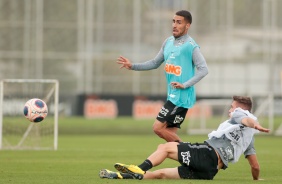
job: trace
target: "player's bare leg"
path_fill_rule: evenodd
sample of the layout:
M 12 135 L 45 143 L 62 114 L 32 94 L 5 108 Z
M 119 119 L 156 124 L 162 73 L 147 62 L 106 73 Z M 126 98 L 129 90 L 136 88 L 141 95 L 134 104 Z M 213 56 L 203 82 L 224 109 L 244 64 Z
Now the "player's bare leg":
M 168 142 L 174 142 L 176 141 L 181 142 L 181 140 L 179 136 L 177 134 L 178 129 L 177 127 L 173 127 L 169 128 L 167 127 L 167 123 L 163 123 L 157 120 L 156 119 L 153 125 L 153 131 L 161 138 L 162 138 Z
M 153 167 L 160 165 L 165 159 L 169 158 L 173 160 L 178 160 L 178 154 L 177 145 L 180 143 L 174 142 L 168 142 L 164 144 L 160 144 L 156 150 L 141 164 L 139 166 L 135 165 L 129 165 L 118 163 L 115 164 L 115 168 L 119 171 L 123 173 L 128 173 L 135 177 L 131 179 L 162 179 L 166 178 L 171 179 L 179 179 L 178 169 L 176 168 L 169 168 L 157 170 L 152 172 L 147 171 Z M 108 171 L 112 174 L 114 172 Z
M 179 172 L 178 174 L 178 169 L 176 168 L 163 168 L 165 169 L 161 169 L 151 172 L 152 171 L 147 171 L 144 175 L 143 179 L 180 179 Z
M 159 165 L 160 164 L 167 158 L 169 158 L 177 161 L 178 159 L 178 154 L 177 145 L 180 143 L 174 142 L 169 142 L 162 144 L 158 145 L 157 149 L 150 155 L 147 159 L 151 161 L 151 162 L 154 167 Z

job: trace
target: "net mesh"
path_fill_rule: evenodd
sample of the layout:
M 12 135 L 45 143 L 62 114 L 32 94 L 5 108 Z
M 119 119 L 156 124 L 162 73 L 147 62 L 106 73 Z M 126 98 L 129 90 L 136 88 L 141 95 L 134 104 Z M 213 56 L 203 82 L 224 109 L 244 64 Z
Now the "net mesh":
M 2 116 L 2 149 L 54 149 L 55 130 L 56 126 L 55 121 L 55 108 L 57 105 L 55 104 L 56 86 L 56 82 L 28 81 L 23 80 L 19 81 L 2 81 L 2 94 L 1 92 L 2 98 L 1 110 Z M 24 105 L 30 98 L 37 98 L 41 99 L 45 101 L 48 107 L 48 114 L 46 118 L 41 122 L 37 123 L 29 122 L 25 117 L 23 113 Z

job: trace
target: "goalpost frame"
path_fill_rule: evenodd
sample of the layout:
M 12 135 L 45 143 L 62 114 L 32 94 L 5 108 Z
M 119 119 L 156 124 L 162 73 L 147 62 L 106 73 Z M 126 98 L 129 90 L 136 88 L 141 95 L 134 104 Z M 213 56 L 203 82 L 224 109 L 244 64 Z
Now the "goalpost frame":
M 2 149 L 2 145 L 3 127 L 3 96 L 4 98 L 3 92 L 4 84 L 5 82 L 22 83 L 26 82 L 27 83 L 32 83 L 36 82 L 41 83 L 53 83 L 55 84 L 54 99 L 54 108 L 54 144 L 53 149 L 56 150 L 58 149 L 58 113 L 59 95 L 59 84 L 58 80 L 54 79 L 2 79 L 0 83 L 0 96 L 1 94 L 0 101 L 0 150 Z

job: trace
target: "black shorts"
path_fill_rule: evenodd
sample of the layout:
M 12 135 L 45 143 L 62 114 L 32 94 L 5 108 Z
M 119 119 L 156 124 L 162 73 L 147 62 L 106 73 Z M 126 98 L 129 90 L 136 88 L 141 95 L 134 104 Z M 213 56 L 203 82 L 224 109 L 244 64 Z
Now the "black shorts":
M 169 101 L 168 100 L 160 110 L 158 115 L 156 119 L 161 122 L 163 123 L 165 122 L 169 125 L 166 127 L 175 127 L 180 128 L 180 126 L 183 122 L 187 113 L 188 109 L 186 108 L 176 106 L 171 102 Z
M 193 143 L 195 144 L 181 142 L 178 146 L 178 159 L 181 166 L 178 167 L 179 176 L 183 179 L 201 179 L 212 180 L 217 173 L 218 171 L 217 167 L 218 163 L 218 158 L 216 153 L 214 149 L 206 143 Z

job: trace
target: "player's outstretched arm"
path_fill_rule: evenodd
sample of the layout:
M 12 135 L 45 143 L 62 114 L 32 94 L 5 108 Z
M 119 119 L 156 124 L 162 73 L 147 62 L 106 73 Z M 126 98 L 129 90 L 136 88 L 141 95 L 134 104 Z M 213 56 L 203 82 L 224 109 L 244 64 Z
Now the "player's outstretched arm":
M 132 66 L 132 65 L 129 59 L 126 58 L 122 56 L 121 56 L 117 58 L 117 63 L 122 65 L 119 67 L 121 68 L 125 68 L 131 70 Z
M 243 124 L 249 127 L 259 130 L 259 131 L 268 133 L 271 131 L 268 129 L 263 127 L 253 119 L 248 117 L 242 119 L 242 124 Z

